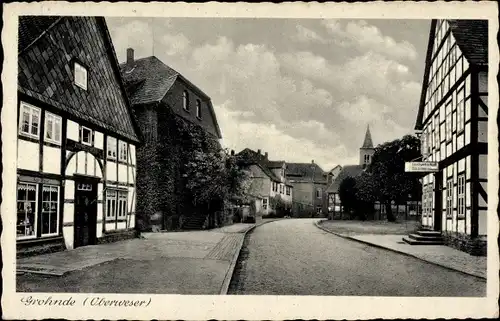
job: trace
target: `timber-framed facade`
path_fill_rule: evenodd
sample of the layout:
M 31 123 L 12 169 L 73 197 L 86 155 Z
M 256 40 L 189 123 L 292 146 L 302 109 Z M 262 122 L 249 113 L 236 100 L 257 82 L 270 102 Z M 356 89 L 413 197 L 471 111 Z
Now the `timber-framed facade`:
M 118 64 L 104 18 L 94 17 L 26 17 L 19 18 L 17 178 L 17 242 L 18 256 L 75 248 L 134 236 L 135 218 L 135 200 L 136 146 L 140 141 L 120 74 Z
M 432 20 L 431 25 L 420 105 L 415 128 L 421 132 L 423 160 L 438 162 L 440 171 L 425 175 L 422 180 L 423 186 L 423 200 L 422 226 L 441 232 L 447 244 L 472 254 L 486 255 L 487 215 L 487 176 L 488 86 L 488 28 L 487 21 L 477 20 Z

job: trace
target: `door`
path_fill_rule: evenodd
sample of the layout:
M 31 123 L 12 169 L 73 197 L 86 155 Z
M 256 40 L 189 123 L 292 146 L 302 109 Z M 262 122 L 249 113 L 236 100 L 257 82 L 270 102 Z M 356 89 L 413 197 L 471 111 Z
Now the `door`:
M 76 181 L 75 184 L 76 187 L 75 192 L 75 202 L 74 221 L 75 225 L 74 238 L 74 248 L 83 246 L 96 244 L 97 207 L 97 183 L 89 181 Z
M 443 173 L 444 172 L 440 171 L 435 174 L 434 181 L 435 186 L 434 197 L 434 205 L 435 203 L 434 210 L 434 231 L 438 231 L 441 232 L 442 226 L 442 215 L 443 217 L 442 208 L 442 200 L 443 196 L 442 193 L 443 187 L 442 189 L 443 181 Z

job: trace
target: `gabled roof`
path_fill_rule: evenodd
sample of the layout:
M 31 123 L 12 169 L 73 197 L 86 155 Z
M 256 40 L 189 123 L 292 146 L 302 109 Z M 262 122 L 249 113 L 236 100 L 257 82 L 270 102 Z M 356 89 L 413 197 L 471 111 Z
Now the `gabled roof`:
M 488 20 L 448 20 L 451 31 L 460 49 L 468 61 L 470 63 L 478 65 L 488 65 Z
M 139 105 L 160 102 L 169 91 L 175 82 L 179 79 L 188 85 L 194 91 L 207 101 L 209 111 L 214 122 L 217 136 L 222 139 L 222 136 L 210 97 L 181 74 L 161 61 L 156 56 L 152 56 L 134 60 L 133 65 L 125 63 L 120 64 L 121 73 L 125 81 L 132 105 Z
M 248 148 L 246 148 L 236 155 L 239 165 L 255 165 L 259 166 L 268 177 L 273 181 L 282 183 L 280 179 L 272 170 L 274 168 L 280 168 L 286 163 L 283 161 L 269 161 L 266 156 L 252 150 Z M 285 178 L 285 184 L 291 186 Z
M 352 178 L 359 176 L 364 170 L 362 165 L 347 165 L 342 168 L 342 169 L 338 175 L 330 185 L 327 189 L 328 194 L 329 193 L 338 193 L 339 188 L 341 183 L 345 178 L 350 177 L 354 177 Z
M 314 163 L 287 163 L 286 170 L 286 175 L 289 179 L 297 181 L 309 181 L 314 180 L 315 182 L 322 181 L 326 181 L 326 176 L 324 172 L 318 164 Z
M 364 149 L 371 149 L 373 148 L 373 144 L 371 135 L 369 127 L 369 124 L 368 126 L 365 135 L 364 141 L 363 144 L 361 148 Z
M 272 168 L 282 168 L 285 164 L 285 162 L 283 161 L 267 161 L 267 167 Z
M 447 20 L 450 26 L 451 32 L 458 46 L 469 63 L 475 65 L 488 65 L 488 25 L 487 20 Z M 426 94 L 428 87 L 429 77 L 436 26 L 438 20 L 433 19 L 431 23 L 423 80 L 418 112 L 415 127 L 418 130 L 422 129 L 422 125 Z
M 138 142 L 140 133 L 134 119 L 120 73 L 116 56 L 104 18 L 100 17 L 82 17 L 66 16 L 62 17 L 40 16 L 20 16 L 19 20 L 18 63 L 18 88 L 19 92 L 52 106 L 72 116 L 113 132 L 118 137 Z M 83 90 L 73 85 L 73 58 L 83 64 L 89 69 L 88 84 L 87 90 Z

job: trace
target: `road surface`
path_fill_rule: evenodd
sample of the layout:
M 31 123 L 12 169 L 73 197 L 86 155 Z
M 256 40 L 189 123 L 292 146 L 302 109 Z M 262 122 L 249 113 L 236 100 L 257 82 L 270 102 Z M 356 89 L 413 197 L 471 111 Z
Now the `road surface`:
M 290 295 L 381 296 L 486 296 L 486 282 L 481 279 L 450 270 L 410 257 L 342 238 L 326 232 L 314 226 L 314 219 L 290 219 L 273 222 L 258 227 L 247 236 L 230 287 L 229 294 Z

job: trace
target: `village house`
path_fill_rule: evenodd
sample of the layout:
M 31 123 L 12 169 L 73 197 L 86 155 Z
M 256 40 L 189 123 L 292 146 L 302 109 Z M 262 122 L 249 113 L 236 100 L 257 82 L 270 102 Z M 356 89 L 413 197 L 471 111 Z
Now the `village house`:
M 293 202 L 292 215 L 295 217 L 302 217 L 323 216 L 327 213 L 326 190 L 328 177 L 328 173 L 325 173 L 312 159 L 311 163 L 287 163 L 286 176 L 287 180 L 292 184 L 294 192 L 293 197 Z
M 256 152 L 247 148 L 237 154 L 238 164 L 250 173 L 250 177 L 251 183 L 247 193 L 254 199 L 256 211 L 264 217 L 274 213 L 276 215 L 276 200 L 280 199 L 286 207 L 291 208 L 292 200 L 294 194 L 292 185 L 287 180 L 285 174 L 287 167 L 286 161 L 269 161 L 268 157 L 268 153 L 262 154 L 260 149 Z
M 139 142 L 138 132 L 132 116 L 128 99 L 122 82 L 118 63 L 104 18 L 90 17 L 21 16 L 19 20 L 18 63 L 18 102 L 17 171 L 17 242 L 18 256 L 50 252 L 134 237 L 136 194 L 135 190 L 136 170 L 136 147 Z
M 486 255 L 487 217 L 487 202 L 488 102 L 488 25 L 486 20 L 432 20 L 428 45 L 420 104 L 415 129 L 421 132 L 423 161 L 438 162 L 439 172 L 429 173 L 423 177 L 423 191 L 422 202 L 423 206 L 422 225 L 442 236 L 445 243 L 459 249 L 475 255 Z M 414 234 L 404 240 L 412 244 L 422 244 L 423 239 Z
M 138 201 L 137 206 L 138 228 L 142 230 L 183 228 L 190 229 L 199 229 L 207 226 L 208 214 L 205 207 L 195 206 L 189 196 L 185 192 L 186 183 L 183 176 L 182 167 L 189 159 L 188 155 L 194 147 L 195 141 L 199 139 L 199 145 L 209 145 L 220 146 L 219 141 L 221 134 L 210 97 L 178 72 L 171 68 L 154 56 L 139 59 L 135 59 L 133 48 L 128 48 L 126 61 L 120 65 L 122 73 L 133 108 L 135 116 L 142 133 L 143 143 L 137 150 L 137 169 L 138 173 L 137 188 Z
M 328 215 L 329 219 L 332 219 L 341 217 L 343 210 L 339 194 L 340 186 L 343 180 L 349 177 L 355 178 L 361 174 L 371 162 L 375 151 L 370 130 L 368 125 L 365 135 L 363 143 L 359 150 L 359 164 L 355 165 L 342 165 L 340 170 L 336 167 L 331 171 L 334 175 L 330 174 L 332 177 L 326 190 L 328 207 Z

